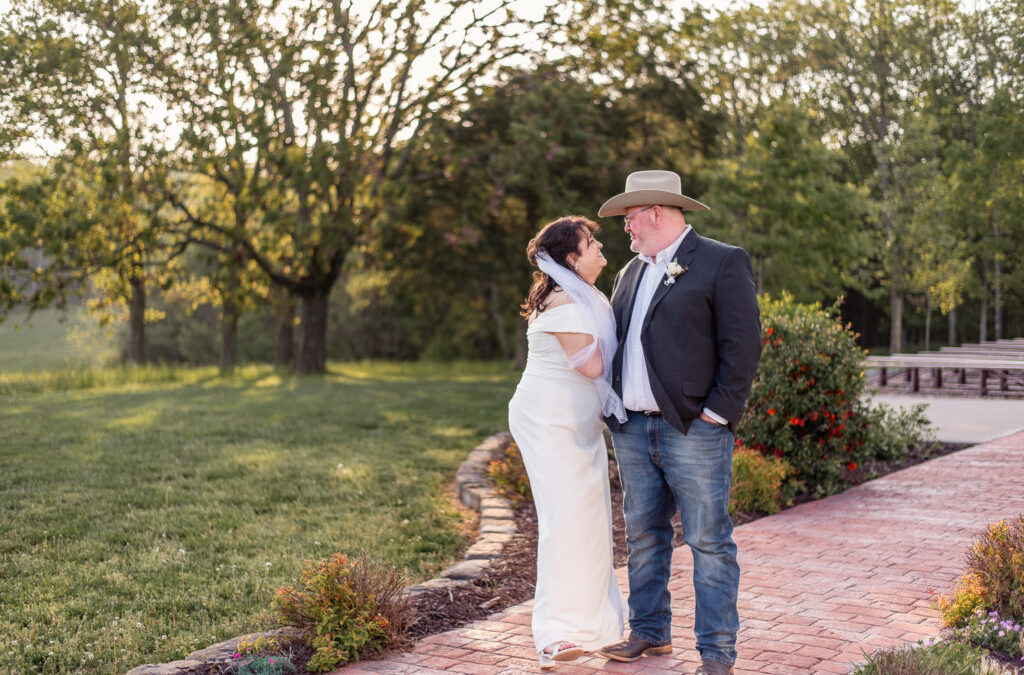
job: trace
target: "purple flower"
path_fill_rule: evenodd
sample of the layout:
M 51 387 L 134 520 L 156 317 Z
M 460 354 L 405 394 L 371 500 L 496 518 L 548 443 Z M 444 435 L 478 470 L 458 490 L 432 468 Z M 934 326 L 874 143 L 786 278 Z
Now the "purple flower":
M 1000 630 L 998 634 L 998 636 L 1003 637 L 1005 636 L 1005 631 L 1001 630 Z
M 239 653 L 234 653 L 232 656 L 233 659 L 237 659 L 241 657 L 241 654 Z
M 268 658 L 268 662 L 271 663 L 276 663 L 276 659 L 272 658 Z

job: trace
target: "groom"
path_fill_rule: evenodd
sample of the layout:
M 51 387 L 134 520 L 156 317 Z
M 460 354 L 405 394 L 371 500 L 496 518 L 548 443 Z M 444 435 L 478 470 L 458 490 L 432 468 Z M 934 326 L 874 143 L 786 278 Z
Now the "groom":
M 638 171 L 627 177 L 625 191 L 605 202 L 598 216 L 623 216 L 635 256 L 615 278 L 611 301 L 617 321 L 618 349 L 614 361 L 613 386 L 622 398 L 629 417 L 624 425 L 608 417 L 623 489 L 628 551 L 630 638 L 599 650 L 600 655 L 619 661 L 634 661 L 646 654 L 665 654 L 672 651 L 669 582 L 673 534 L 671 519 L 678 506 L 685 538 L 694 558 L 693 580 L 696 598 L 695 631 L 702 664 L 696 672 L 703 675 L 729 675 L 736 658 L 738 567 L 728 511 L 734 429 L 741 416 L 760 355 L 760 321 L 750 259 L 743 249 L 699 236 L 685 221 L 683 211 L 709 208 L 682 194 L 680 176 L 670 171 Z

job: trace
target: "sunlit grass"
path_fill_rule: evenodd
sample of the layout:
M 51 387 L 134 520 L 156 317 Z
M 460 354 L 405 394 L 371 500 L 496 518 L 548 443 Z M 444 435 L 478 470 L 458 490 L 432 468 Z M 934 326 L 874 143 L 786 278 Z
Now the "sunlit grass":
M 71 367 L 76 368 L 112 363 L 117 360 L 118 350 L 112 329 L 100 327 L 95 317 L 87 316 L 79 302 L 70 302 L 66 309 L 51 308 L 38 311 L 30 315 L 25 308 L 15 308 L 0 325 L 0 373 L 55 369 Z
M 194 648 L 272 623 L 270 600 L 274 589 L 293 580 L 304 560 L 337 551 L 366 552 L 400 566 L 414 579 L 427 578 L 457 557 L 466 544 L 459 528 L 463 518 L 445 492 L 459 463 L 479 440 L 505 427 L 506 406 L 517 376 L 505 365 L 492 364 L 331 363 L 327 377 L 296 377 L 265 366 L 247 366 L 226 377 L 213 368 L 91 369 L 11 373 L 0 376 L 0 672 L 123 672 L 140 663 L 173 660 Z

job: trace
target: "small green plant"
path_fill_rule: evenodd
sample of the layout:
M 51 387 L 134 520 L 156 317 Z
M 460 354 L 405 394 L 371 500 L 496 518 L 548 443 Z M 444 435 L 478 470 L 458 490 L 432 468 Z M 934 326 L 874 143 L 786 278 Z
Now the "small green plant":
M 734 451 L 732 463 L 733 477 L 730 493 L 729 512 L 750 512 L 773 514 L 779 511 L 783 481 L 792 469 L 785 460 L 767 456 L 738 444 Z
M 972 545 L 968 553 L 966 570 L 950 597 L 942 596 L 937 597 L 937 605 L 942 612 L 946 626 L 961 628 L 980 613 L 994 612 L 1000 616 L 1018 623 L 1024 622 L 1024 514 L 1012 519 L 1004 519 L 990 525 Z
M 240 639 L 237 646 L 237 652 L 242 655 L 255 654 L 266 652 L 278 652 L 283 646 L 281 640 L 275 636 L 270 636 L 260 635 L 251 640 L 247 637 Z
M 283 587 L 276 592 L 275 605 L 285 623 L 300 628 L 315 651 L 306 668 L 313 672 L 327 672 L 339 666 L 381 651 L 401 638 L 411 622 L 413 609 L 402 594 L 404 582 L 397 570 L 336 553 L 328 559 L 308 561 L 300 577 L 301 588 Z
M 1002 618 L 996 610 L 988 612 L 978 609 L 968 618 L 966 627 L 962 631 L 962 635 L 977 646 L 1001 652 L 1013 658 L 1020 658 L 1024 652 L 1024 628 L 1019 620 Z
M 957 641 L 938 641 L 926 645 L 920 642 L 915 645 L 894 647 L 878 651 L 866 656 L 866 662 L 858 665 L 850 675 L 1003 675 L 1003 669 L 996 664 L 990 663 L 985 651 Z
M 987 611 L 989 607 L 987 596 L 987 591 L 976 575 L 966 572 L 959 580 L 951 596 L 938 596 L 936 604 L 942 614 L 944 625 L 952 627 L 963 626 L 976 611 Z
M 259 656 L 238 668 L 237 675 L 285 675 L 288 673 L 293 673 L 297 670 L 295 665 L 287 658 L 280 656 Z
M 991 608 L 1002 616 L 1024 620 L 1024 514 L 1012 519 L 1005 519 L 991 525 L 978 539 L 969 551 L 967 557 L 968 569 L 977 576 L 981 585 L 987 590 Z
M 499 492 L 513 501 L 527 501 L 533 499 L 528 476 L 520 453 L 516 444 L 511 442 L 504 452 L 502 458 L 491 461 L 488 468 L 489 477 Z

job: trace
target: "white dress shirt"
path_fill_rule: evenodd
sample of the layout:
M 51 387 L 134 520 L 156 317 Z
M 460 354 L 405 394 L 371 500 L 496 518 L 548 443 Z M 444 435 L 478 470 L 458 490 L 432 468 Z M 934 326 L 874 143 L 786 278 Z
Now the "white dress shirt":
M 683 233 L 672 243 L 660 251 L 652 258 L 642 254 L 637 257 L 648 266 L 644 273 L 637 291 L 624 347 L 622 371 L 623 381 L 622 398 L 626 410 L 643 411 L 661 411 L 652 391 L 641 339 L 643 322 L 659 284 L 663 283 L 666 278 L 669 258 L 678 248 L 691 229 L 688 225 Z M 721 425 L 728 422 L 705 407 L 702 411 Z

